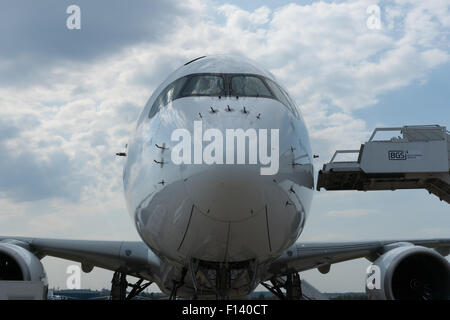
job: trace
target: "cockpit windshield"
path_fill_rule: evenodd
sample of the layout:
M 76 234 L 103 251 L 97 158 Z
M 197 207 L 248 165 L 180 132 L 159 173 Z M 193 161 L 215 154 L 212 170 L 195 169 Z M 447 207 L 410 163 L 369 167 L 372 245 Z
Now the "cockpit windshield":
M 224 80 L 222 76 L 210 75 L 197 75 L 189 78 L 183 88 L 180 94 L 180 97 L 200 95 L 217 95 L 217 96 L 225 94 Z
M 158 96 L 153 103 L 149 113 L 149 118 L 151 118 L 164 106 L 177 99 L 186 97 L 197 96 L 210 96 L 223 97 L 227 96 L 246 97 L 260 97 L 278 100 L 293 112 L 297 116 L 296 108 L 289 96 L 274 82 L 260 75 L 246 74 L 192 74 L 180 78 L 169 84 Z
M 267 87 L 264 83 L 263 80 L 255 76 L 240 75 L 236 76 L 231 76 L 231 94 L 237 96 L 242 96 L 263 97 L 273 97 L 273 96 Z

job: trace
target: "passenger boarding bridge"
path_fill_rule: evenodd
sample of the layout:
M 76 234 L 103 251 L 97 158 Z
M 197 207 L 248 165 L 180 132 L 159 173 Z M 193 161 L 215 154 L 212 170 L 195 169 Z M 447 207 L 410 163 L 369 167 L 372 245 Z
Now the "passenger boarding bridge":
M 407 126 L 396 128 L 376 128 L 368 141 L 358 150 L 337 150 L 329 163 L 324 164 L 323 169 L 319 171 L 317 186 L 318 192 L 322 188 L 329 190 L 357 190 L 362 191 L 408 189 L 425 189 L 450 204 L 450 134 L 445 127 L 434 125 L 424 126 Z M 400 131 L 403 137 L 395 137 L 388 140 L 375 140 L 376 134 L 382 131 Z M 339 154 L 358 153 L 358 161 L 334 161 Z

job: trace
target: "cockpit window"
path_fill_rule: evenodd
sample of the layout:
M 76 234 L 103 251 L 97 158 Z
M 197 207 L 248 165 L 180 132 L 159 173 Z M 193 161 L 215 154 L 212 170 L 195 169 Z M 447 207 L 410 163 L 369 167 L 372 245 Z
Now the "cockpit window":
M 193 96 L 206 96 L 217 97 L 234 96 L 271 98 L 279 101 L 292 111 L 298 118 L 298 113 L 294 103 L 287 93 L 278 85 L 273 81 L 263 76 L 248 74 L 193 74 L 182 77 L 169 84 L 158 96 L 153 103 L 148 115 L 150 119 L 164 106 L 176 99 Z
M 152 107 L 149 113 L 149 118 L 152 118 L 158 111 L 160 107 L 164 106 L 170 102 L 176 99 L 179 95 L 180 91 L 183 87 L 186 82 L 187 78 L 183 77 L 175 81 L 166 87 L 156 99 L 152 106 Z
M 287 106 L 291 107 L 290 106 L 290 104 L 287 98 L 278 86 L 277 84 L 270 80 L 267 80 L 267 82 L 270 88 L 275 95 L 278 100 Z
M 282 91 L 285 95 L 290 103 L 291 106 L 293 110 L 296 117 L 299 118 L 300 116 L 299 112 L 296 105 L 294 101 L 288 93 L 282 89 L 281 89 Z
M 180 93 L 180 97 L 188 96 L 203 95 L 211 96 L 212 95 L 224 95 L 225 93 L 224 80 L 222 76 L 210 75 L 197 75 L 188 78 L 187 82 Z
M 266 81 L 268 85 L 276 97 L 277 101 L 278 100 L 291 110 L 292 113 L 298 118 L 298 114 L 295 106 L 292 100 L 286 92 L 274 82 L 268 79 Z
M 254 76 L 241 75 L 237 76 L 233 76 L 231 80 L 231 95 L 242 96 L 267 97 L 272 97 L 272 96 L 269 90 L 261 79 Z

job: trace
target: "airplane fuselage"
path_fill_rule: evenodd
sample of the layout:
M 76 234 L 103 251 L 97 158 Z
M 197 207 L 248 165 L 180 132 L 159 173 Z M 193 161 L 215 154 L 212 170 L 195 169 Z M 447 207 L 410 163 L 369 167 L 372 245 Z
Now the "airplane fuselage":
M 257 266 L 274 259 L 295 242 L 303 229 L 311 204 L 314 185 L 312 158 L 307 129 L 298 109 L 284 90 L 277 86 L 276 81 L 270 73 L 258 68 L 245 59 L 226 56 L 205 57 L 186 65 L 176 71 L 155 91 L 141 114 L 133 137 L 128 146 L 126 164 L 123 177 L 126 201 L 130 214 L 143 241 L 160 257 L 179 268 L 192 269 L 192 264 L 230 266 L 238 270 L 240 265 Z M 248 87 L 239 90 L 238 85 Z

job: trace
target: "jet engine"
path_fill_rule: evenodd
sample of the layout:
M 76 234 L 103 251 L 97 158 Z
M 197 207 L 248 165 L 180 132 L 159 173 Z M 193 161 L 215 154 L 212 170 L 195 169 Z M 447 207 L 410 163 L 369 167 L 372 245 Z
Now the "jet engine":
M 366 289 L 369 299 L 378 300 L 446 300 L 450 299 L 450 262 L 435 250 L 407 243 L 395 244 L 396 247 L 388 251 L 382 255 L 369 267 L 366 282 Z
M 47 294 L 48 284 L 47 277 L 43 266 L 40 260 L 33 253 L 26 249 L 29 245 L 16 241 L 4 241 L 0 243 L 0 299 L 34 299 L 38 298 L 45 299 Z

